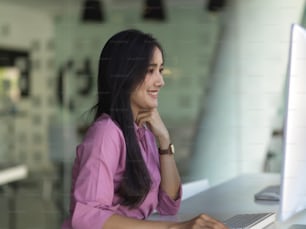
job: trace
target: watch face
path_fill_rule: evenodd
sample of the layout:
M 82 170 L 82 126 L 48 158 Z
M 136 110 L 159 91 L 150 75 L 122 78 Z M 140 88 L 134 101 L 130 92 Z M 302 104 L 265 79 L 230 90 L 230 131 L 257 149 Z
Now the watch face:
M 169 149 L 163 150 L 162 151 L 159 147 L 159 154 L 162 155 L 168 155 L 166 154 L 170 155 L 173 155 L 175 153 L 175 149 L 173 144 L 170 144 L 168 148 Z
M 175 149 L 173 144 L 170 144 L 169 149 L 170 147 L 170 151 L 173 155 L 175 153 Z

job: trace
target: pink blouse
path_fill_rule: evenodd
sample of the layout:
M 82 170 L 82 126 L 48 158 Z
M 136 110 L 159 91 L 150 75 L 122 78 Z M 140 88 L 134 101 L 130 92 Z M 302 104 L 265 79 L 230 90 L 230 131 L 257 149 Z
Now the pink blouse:
M 179 192 L 179 198 L 176 200 L 171 199 L 160 187 L 160 170 L 159 157 L 154 136 L 150 130 L 144 127 L 138 128 L 135 124 L 136 133 L 144 160 L 151 176 L 152 184 L 151 189 L 145 199 L 139 207 L 132 209 L 119 204 L 119 197 L 115 192 L 119 185 L 123 175 L 125 167 L 126 155 L 126 149 L 124 137 L 121 130 L 108 115 L 103 114 L 89 129 L 82 143 L 77 147 L 75 159 L 72 172 L 72 186 L 70 206 L 70 217 L 62 224 L 62 229 L 102 229 L 105 222 L 111 215 L 116 214 L 141 219 L 148 217 L 155 208 L 161 215 L 172 215 L 176 214 L 179 208 L 181 200 L 181 186 Z

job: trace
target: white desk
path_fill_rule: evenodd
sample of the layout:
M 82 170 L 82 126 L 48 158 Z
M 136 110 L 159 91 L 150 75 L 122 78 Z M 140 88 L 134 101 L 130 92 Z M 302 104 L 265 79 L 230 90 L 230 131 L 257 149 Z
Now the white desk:
M 254 198 L 254 194 L 264 188 L 270 185 L 278 185 L 280 182 L 280 176 L 277 174 L 257 174 L 255 175 L 243 175 L 221 184 L 210 188 L 182 202 L 181 208 L 179 212 L 176 216 L 162 216 L 154 215 L 149 218 L 153 220 L 163 220 L 180 221 L 190 219 L 201 213 L 207 214 L 221 221 L 237 214 L 249 213 L 272 212 L 277 212 L 279 207 L 279 202 L 255 202 Z M 288 228 L 293 224 L 306 224 L 306 210 L 305 210 L 284 223 L 277 222 L 267 228 L 271 229 L 279 229 Z
M 23 165 L 24 164 L 14 165 L 8 165 L 0 164 L 0 185 L 8 184 L 9 183 L 24 179 L 27 177 L 28 171 L 27 166 Z

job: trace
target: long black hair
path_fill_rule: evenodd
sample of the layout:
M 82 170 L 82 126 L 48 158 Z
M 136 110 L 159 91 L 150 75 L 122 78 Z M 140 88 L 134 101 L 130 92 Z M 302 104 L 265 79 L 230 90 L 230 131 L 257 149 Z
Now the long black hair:
M 131 93 L 137 86 L 143 82 L 149 65 L 153 55 L 154 48 L 158 47 L 162 53 L 162 49 L 157 40 L 150 35 L 134 29 L 122 31 L 112 36 L 105 45 L 101 53 L 100 58 L 97 87 L 98 85 L 98 101 L 94 108 L 95 110 L 95 121 L 102 113 L 106 113 L 118 124 L 122 131 L 126 142 L 126 166 L 123 178 L 118 190 L 114 190 L 121 196 L 121 204 L 131 207 L 135 207 L 142 203 L 151 187 L 151 178 L 146 165 L 143 159 L 137 139 L 134 126 L 134 120 L 130 103 L 130 97 Z

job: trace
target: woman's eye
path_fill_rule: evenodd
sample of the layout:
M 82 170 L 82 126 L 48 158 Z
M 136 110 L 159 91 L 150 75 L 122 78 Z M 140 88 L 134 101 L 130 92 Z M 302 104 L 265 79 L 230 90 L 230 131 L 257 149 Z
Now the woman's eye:
M 158 71 L 161 73 L 163 73 L 164 69 L 162 68 Z
M 154 69 L 148 69 L 148 73 L 153 74 L 154 73 Z

